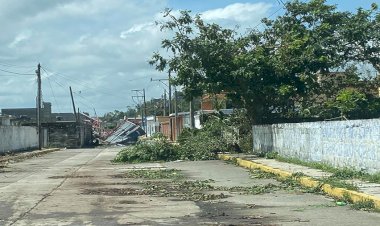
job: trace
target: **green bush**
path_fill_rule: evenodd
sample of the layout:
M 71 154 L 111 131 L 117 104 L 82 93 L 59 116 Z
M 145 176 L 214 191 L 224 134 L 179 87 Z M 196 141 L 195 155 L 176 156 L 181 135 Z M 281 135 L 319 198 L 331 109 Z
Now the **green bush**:
M 167 161 L 171 161 L 179 159 L 184 160 L 192 160 L 190 161 L 216 159 L 218 152 L 230 152 L 237 151 L 252 152 L 252 137 L 250 124 L 245 119 L 245 114 L 237 111 L 237 114 L 229 117 L 222 115 L 208 115 L 207 120 L 204 124 L 202 129 L 184 129 L 178 138 L 178 145 L 170 144 L 163 135 L 159 133 L 148 139 L 139 140 L 136 145 L 122 150 L 113 161 L 117 162 L 130 162 Z
M 229 146 L 229 136 L 224 133 L 226 130 L 226 125 L 222 119 L 217 117 L 213 117 L 209 118 L 202 129 L 195 129 L 193 130 L 187 129 L 182 132 L 178 140 L 179 145 L 178 148 L 179 155 L 181 159 L 192 160 L 207 160 L 216 158 L 216 152 L 227 151 Z
M 126 162 L 135 163 L 139 162 L 162 161 L 172 161 L 178 159 L 178 153 L 173 145 L 167 141 L 165 137 L 160 134 L 158 134 L 148 139 L 144 139 L 140 140 L 133 146 L 124 149 L 119 152 L 115 158 L 113 162 Z

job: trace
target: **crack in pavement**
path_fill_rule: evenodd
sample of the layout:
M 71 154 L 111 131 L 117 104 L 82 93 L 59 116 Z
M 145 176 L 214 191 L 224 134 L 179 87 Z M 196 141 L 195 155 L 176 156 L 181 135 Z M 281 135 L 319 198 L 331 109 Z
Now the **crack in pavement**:
M 88 160 L 83 164 L 80 164 L 78 168 L 73 171 L 70 175 L 65 176 L 65 177 L 61 182 L 60 184 L 59 184 L 48 193 L 44 195 L 43 196 L 37 203 L 28 210 L 21 214 L 8 225 L 11 226 L 18 222 L 18 221 L 22 219 L 28 214 L 32 211 L 42 202 L 53 193 L 57 190 L 70 178 L 84 166 L 88 164 L 91 161 L 98 157 L 98 155 L 102 153 L 100 150 L 94 157 Z

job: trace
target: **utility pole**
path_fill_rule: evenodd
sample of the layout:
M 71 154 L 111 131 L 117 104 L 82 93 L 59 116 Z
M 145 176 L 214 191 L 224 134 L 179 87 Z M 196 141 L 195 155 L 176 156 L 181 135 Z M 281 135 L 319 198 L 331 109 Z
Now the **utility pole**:
M 145 113 L 145 119 L 146 117 L 146 108 L 145 93 L 145 89 L 140 90 L 138 89 L 134 89 L 136 90 L 131 90 L 137 93 L 135 94 L 137 95 L 132 96 L 132 100 L 133 98 L 134 97 L 139 98 L 143 98 L 144 103 L 144 107 L 141 106 L 141 119 L 142 127 L 145 131 L 145 135 L 147 136 L 147 127 L 146 123 L 144 119 L 144 111 Z M 139 94 L 140 92 L 140 96 Z
M 79 127 L 79 133 L 78 131 L 79 137 L 79 143 L 80 141 L 79 145 L 82 146 L 81 135 L 81 129 L 79 123 L 79 119 L 78 115 L 76 111 L 75 104 L 72 92 L 71 86 L 69 87 L 72 103 L 73 107 L 74 115 L 77 125 L 78 129 Z M 79 107 L 78 109 L 78 114 L 79 112 Z
M 70 89 L 70 93 L 73 107 L 74 115 L 77 123 L 79 123 L 78 118 L 76 111 L 75 105 L 72 92 L 71 86 L 68 88 Z
M 172 111 L 171 106 L 171 99 L 172 101 L 171 92 L 171 74 L 169 70 L 168 79 L 168 90 L 169 102 L 169 106 L 168 104 L 169 108 L 169 112 L 168 115 L 172 114 L 171 113 L 171 109 Z
M 144 108 L 144 113 L 145 117 L 144 121 L 146 132 L 147 130 L 147 113 L 146 102 L 145 87 L 143 90 L 143 94 Z M 147 133 L 145 135 L 147 138 Z
M 164 89 L 164 96 L 163 94 L 164 99 L 163 114 L 163 116 L 166 116 L 166 89 Z
M 38 138 L 38 149 L 41 150 L 42 148 L 42 135 L 41 130 L 42 132 L 41 125 L 41 101 L 42 95 L 41 82 L 41 67 L 39 63 L 37 66 L 37 71 L 36 69 L 38 87 L 37 94 L 37 120 Z
M 175 134 L 176 132 L 175 136 L 177 140 L 178 138 L 179 133 L 178 118 L 178 109 L 177 111 L 178 102 L 177 93 L 176 86 L 174 86 L 175 103 L 174 107 L 175 109 L 174 108 L 175 112 L 175 129 L 176 127 Z
M 172 112 L 172 106 L 171 101 L 172 103 L 171 88 L 171 73 L 169 70 L 168 75 L 168 79 L 159 79 L 153 80 L 151 77 L 151 81 L 159 81 L 163 83 L 164 85 L 168 86 L 168 117 Z M 169 116 L 169 122 L 170 135 L 169 139 L 173 141 L 172 119 L 171 121 L 170 118 Z M 162 82 L 164 80 L 168 80 L 168 85 Z

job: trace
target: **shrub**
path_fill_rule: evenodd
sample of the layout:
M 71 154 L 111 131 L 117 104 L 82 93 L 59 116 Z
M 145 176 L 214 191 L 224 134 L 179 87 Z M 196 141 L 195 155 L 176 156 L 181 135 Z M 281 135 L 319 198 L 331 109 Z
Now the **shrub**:
M 175 148 L 172 144 L 168 142 L 164 136 L 160 134 L 157 134 L 148 139 L 144 139 L 140 140 L 133 146 L 124 149 L 119 152 L 115 158 L 113 162 L 126 162 L 135 163 L 139 162 L 160 161 L 172 161 L 178 159 L 178 153 Z
M 216 159 L 216 152 L 226 151 L 228 150 L 230 137 L 228 133 L 225 133 L 226 129 L 226 125 L 222 119 L 217 117 L 210 117 L 202 129 L 195 129 L 193 130 L 187 129 L 182 132 L 178 140 L 179 144 L 178 149 L 179 155 L 181 159 L 192 160 L 201 160 Z

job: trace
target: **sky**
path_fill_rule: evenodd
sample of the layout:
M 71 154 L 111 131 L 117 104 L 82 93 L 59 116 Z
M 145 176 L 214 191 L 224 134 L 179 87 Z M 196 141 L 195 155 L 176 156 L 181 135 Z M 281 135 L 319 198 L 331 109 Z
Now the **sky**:
M 246 29 L 260 26 L 260 20 L 265 17 L 274 18 L 284 12 L 280 0 L 150 0 L 0 0 L 0 108 L 13 108 L 36 107 L 37 84 L 35 71 L 39 62 L 41 65 L 43 101 L 52 103 L 53 112 L 73 112 L 68 86 L 72 87 L 76 104 L 80 111 L 101 115 L 116 110 L 125 111 L 130 107 L 134 107 L 139 100 L 132 98 L 135 89 L 146 89 L 146 100 L 161 97 L 166 86 L 159 82 L 150 82 L 151 78 L 156 79 L 166 78 L 167 74 L 157 71 L 147 63 L 154 51 L 160 51 L 160 42 L 166 36 L 153 23 L 162 19 L 162 11 L 166 8 L 177 10 L 190 10 L 194 13 L 200 13 L 205 21 L 217 23 L 233 29 L 237 24 L 242 32 Z M 380 3 L 380 0 L 328 0 L 328 4 L 336 4 L 338 9 L 353 11 L 358 7 L 369 8 L 372 2 Z

